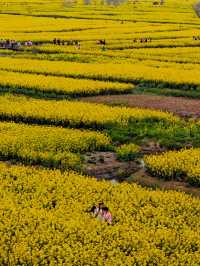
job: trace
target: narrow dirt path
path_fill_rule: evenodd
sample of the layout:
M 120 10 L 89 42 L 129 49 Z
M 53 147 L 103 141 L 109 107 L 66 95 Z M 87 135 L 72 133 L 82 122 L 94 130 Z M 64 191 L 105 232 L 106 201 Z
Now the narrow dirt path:
M 81 98 L 81 101 L 87 102 L 102 103 L 113 105 L 120 105 L 130 107 L 134 107 L 154 109 L 171 112 L 184 118 L 191 117 L 196 118 L 194 119 L 200 118 L 200 99 L 190 99 L 182 97 L 175 97 L 147 95 L 134 95 L 128 94 L 126 95 L 109 95 L 105 96 L 87 97 Z

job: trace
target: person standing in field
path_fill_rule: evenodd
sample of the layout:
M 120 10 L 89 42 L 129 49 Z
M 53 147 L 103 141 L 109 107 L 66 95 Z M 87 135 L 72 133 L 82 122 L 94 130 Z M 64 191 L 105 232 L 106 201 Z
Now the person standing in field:
M 104 206 L 104 204 L 105 203 L 101 202 L 97 205 L 99 206 L 93 206 L 91 209 L 91 213 L 92 211 L 94 218 L 95 216 L 98 220 L 102 220 L 102 215 L 103 211 L 102 210 Z
M 107 222 L 108 224 L 112 224 L 112 215 L 108 208 L 109 207 L 103 207 L 102 210 L 102 215 L 103 221 Z
M 94 206 L 92 207 L 91 211 L 93 214 L 95 218 L 96 216 L 97 220 L 104 222 L 102 221 L 104 221 L 108 223 L 108 224 L 112 224 L 112 215 L 108 208 L 109 207 L 104 206 L 104 203 L 102 202 L 98 204 L 98 207 Z
M 95 207 L 94 212 L 94 216 L 97 217 L 99 216 L 97 215 L 102 215 L 102 210 L 104 206 L 104 203 L 102 202 L 101 201 L 98 205 L 98 207 Z

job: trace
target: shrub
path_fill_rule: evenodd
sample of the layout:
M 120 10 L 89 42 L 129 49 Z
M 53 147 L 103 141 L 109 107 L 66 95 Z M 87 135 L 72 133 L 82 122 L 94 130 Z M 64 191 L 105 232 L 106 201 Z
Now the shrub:
M 120 160 L 124 160 L 126 161 L 133 160 L 138 157 L 139 157 L 140 153 L 140 147 L 137 145 L 132 143 L 130 144 L 125 144 L 121 146 L 116 149 L 117 157 Z

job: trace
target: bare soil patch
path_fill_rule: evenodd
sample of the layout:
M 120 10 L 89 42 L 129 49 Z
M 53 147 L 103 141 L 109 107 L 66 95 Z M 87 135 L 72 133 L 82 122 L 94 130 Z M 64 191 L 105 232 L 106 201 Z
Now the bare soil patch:
M 192 186 L 186 182 L 173 180 L 169 181 L 155 177 L 151 176 L 150 174 L 146 172 L 144 166 L 141 161 L 142 160 L 137 160 L 128 162 L 124 162 L 117 160 L 115 153 L 111 152 L 96 152 L 92 153 L 87 153 L 85 156 L 85 166 L 84 173 L 91 176 L 95 176 L 98 179 L 114 180 L 117 182 L 123 182 L 123 181 L 131 183 L 136 183 L 142 186 L 155 189 L 168 190 L 173 190 L 180 191 L 191 194 L 196 197 L 200 197 L 200 188 Z
M 192 196 L 200 197 L 200 190 L 198 187 L 194 187 L 187 183 L 187 182 L 171 180 L 172 181 L 168 181 L 158 178 L 159 177 L 154 177 L 148 174 L 144 169 L 140 169 L 139 171 L 130 176 L 131 177 L 127 180 L 130 182 L 134 182 L 142 186 L 146 187 L 150 187 L 155 189 L 157 188 L 163 190 L 174 190 L 183 192 L 188 193 L 194 195 Z
M 147 108 L 152 109 L 171 112 L 182 117 L 187 118 L 196 118 L 194 119 L 200 118 L 200 99 L 190 99 L 182 97 L 170 97 L 166 96 L 146 95 L 134 95 L 129 94 L 125 95 L 111 95 L 103 96 L 89 97 L 81 98 L 81 101 L 99 103 L 103 103 L 113 105 L 119 105 L 131 107 Z
M 115 179 L 120 182 L 123 181 L 132 174 L 138 171 L 141 167 L 140 163 L 136 161 L 124 162 L 117 160 L 116 154 L 112 152 L 95 152 L 91 153 L 87 153 L 85 156 L 85 167 L 84 171 L 87 175 L 94 176 L 98 179 L 105 179 L 110 180 Z

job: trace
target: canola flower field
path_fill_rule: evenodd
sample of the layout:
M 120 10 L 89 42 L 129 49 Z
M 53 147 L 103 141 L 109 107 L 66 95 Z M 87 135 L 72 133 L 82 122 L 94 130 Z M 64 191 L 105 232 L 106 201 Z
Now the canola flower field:
M 0 116 L 3 119 L 7 119 L 25 122 L 41 123 L 58 124 L 65 126 L 78 127 L 87 127 L 104 128 L 107 124 L 111 124 L 127 125 L 129 121 L 141 121 L 145 120 L 156 121 L 164 121 L 167 123 L 174 123 L 179 121 L 179 118 L 170 113 L 158 111 L 135 108 L 117 107 L 112 107 L 104 105 L 95 104 L 76 101 L 66 101 L 68 100 L 57 101 L 53 100 L 49 101 L 41 99 L 27 99 L 24 97 L 18 97 L 7 95 L 5 96 L 0 96 Z
M 115 266 L 196 266 L 200 265 L 200 198 L 180 191 L 143 188 L 133 182 L 132 176 L 139 173 L 147 178 L 156 178 L 177 183 L 200 195 L 200 117 L 185 118 L 164 110 L 144 109 L 137 107 L 131 108 L 125 103 L 111 104 L 87 103 L 87 96 L 93 97 L 116 94 L 122 96 L 126 94 L 166 95 L 171 96 L 200 99 L 200 19 L 194 7 L 195 1 L 191 0 L 130 1 L 108 0 L 102 1 L 86 0 L 82 1 L 60 0 L 0 0 L 0 7 L 0 207 L 0 265 L 6 266 L 27 265 L 53 265 L 80 266 L 84 265 Z M 113 217 L 112 225 L 97 220 L 90 212 L 91 207 L 103 201 L 109 208 Z M 113 173 L 119 164 L 131 169 L 131 164 L 135 165 L 136 171 L 128 175 L 120 169 L 119 180 L 113 180 Z M 86 167 L 94 168 L 110 175 L 99 178 L 97 174 L 91 177 Z M 20 44 L 18 50 L 3 44 L 10 40 Z M 111 153 L 113 168 L 106 161 Z M 60 40 L 59 45 L 54 39 Z M 86 101 L 81 101 L 82 96 Z
M 147 65 L 139 63 L 137 64 L 124 64 L 123 69 L 120 64 L 114 65 L 110 63 L 102 64 L 94 64 L 90 63 L 86 64 L 73 62 L 55 62 L 44 60 L 22 59 L 13 59 L 1 58 L 0 61 L 1 62 L 0 69 L 9 71 L 7 75 L 13 75 L 12 71 L 17 72 L 39 74 L 46 74 L 50 76 L 48 79 L 54 81 L 52 77 L 53 75 L 56 82 L 60 83 L 56 78 L 56 76 L 60 76 L 77 78 L 77 82 L 82 82 L 78 78 L 83 78 L 96 80 L 113 81 L 135 83 L 144 82 L 148 86 L 156 85 L 162 88 L 161 86 L 168 86 L 173 89 L 179 88 L 186 89 L 199 89 L 200 83 L 200 67 L 197 65 L 194 70 L 190 64 L 189 65 L 180 67 L 174 70 L 174 66 L 172 61 L 172 67 L 166 64 L 161 64 L 159 68 L 156 63 L 147 61 Z M 124 86 L 124 91 L 131 89 L 131 85 Z M 114 84 L 107 84 L 107 89 L 114 87 Z M 117 86 L 123 89 L 123 84 Z M 22 85 L 23 87 L 23 75 L 22 77 Z M 98 82 L 97 85 L 96 83 L 98 93 Z M 27 84 L 28 82 L 28 76 L 27 77 Z M 26 76 L 24 78 L 26 81 Z
M 174 151 L 170 151 L 160 155 L 155 155 L 147 156 L 145 159 L 146 166 L 149 170 L 152 173 L 157 176 L 163 177 L 166 178 L 173 178 L 177 179 L 182 177 L 186 177 L 186 180 L 190 180 L 188 181 L 193 184 L 200 185 L 200 172 L 199 168 L 200 162 L 200 149 L 187 149 L 189 150 Z
M 22 94 L 37 94 L 37 92 L 45 94 L 46 93 L 57 95 L 76 96 L 93 95 L 104 94 L 108 94 L 114 92 L 116 93 L 129 92 L 133 90 L 134 86 L 130 84 L 122 84 L 115 82 L 108 82 L 87 80 L 79 79 L 79 80 L 71 78 L 56 77 L 41 75 L 25 74 L 2 71 L 0 73 L 0 86 L 1 90 L 7 90 Z
M 34 164 L 40 164 L 46 166 L 55 168 L 61 166 L 66 169 L 69 168 L 78 168 L 81 161 L 81 153 L 98 150 L 106 150 L 111 144 L 109 138 L 104 134 L 92 131 L 71 129 L 67 129 L 55 127 L 30 126 L 21 124 L 0 122 L 0 135 L 1 139 L 0 148 L 0 156 L 4 159 L 17 159 L 25 163 Z
M 105 181 L 101 182 L 70 172 L 60 173 L 60 171 L 38 170 L 30 167 L 14 166 L 8 168 L 4 163 L 0 164 L 2 190 L 0 199 L 2 220 L 1 221 L 1 230 L 0 261 L 1 265 L 113 265 L 198 265 L 200 261 L 199 247 L 200 243 L 200 222 L 199 218 L 200 210 L 199 200 L 178 192 L 149 191 L 134 185 L 124 183 L 115 185 Z M 109 206 L 114 216 L 113 225 L 109 226 L 93 219 L 88 211 L 90 207 L 103 198 Z

